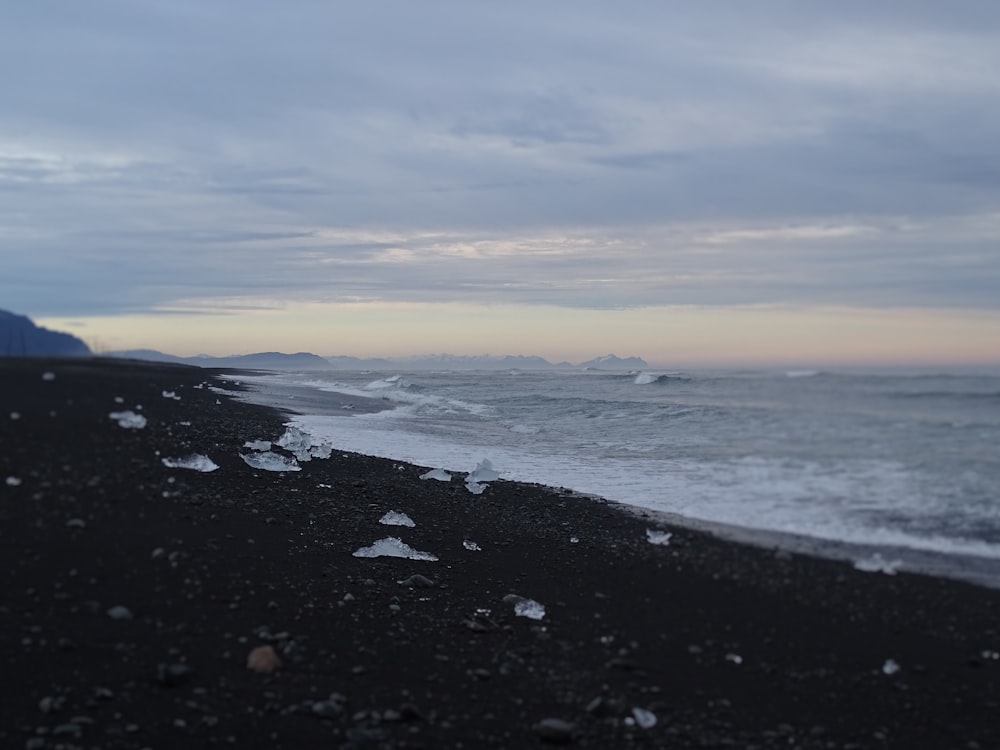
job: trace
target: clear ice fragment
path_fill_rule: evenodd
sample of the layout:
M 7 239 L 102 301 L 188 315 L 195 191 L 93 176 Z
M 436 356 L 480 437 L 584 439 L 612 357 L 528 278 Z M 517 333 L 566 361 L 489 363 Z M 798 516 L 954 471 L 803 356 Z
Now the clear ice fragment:
M 162 390 L 162 397 L 166 399 L 181 400 L 180 396 L 176 395 L 176 393 L 172 391 Z
M 396 511 L 389 511 L 382 516 L 379 520 L 379 524 L 411 527 L 415 527 L 415 523 L 409 516 L 404 513 Z
M 427 561 L 438 561 L 437 557 L 430 553 L 418 551 L 403 542 L 400 538 L 392 537 L 387 537 L 376 541 L 371 546 L 358 549 L 352 555 L 356 557 L 372 558 L 385 556 Z
M 261 439 L 260 440 L 246 441 L 243 447 L 245 447 L 255 451 L 270 451 L 272 444 L 270 441 Z
M 467 481 L 465 485 L 466 488 L 470 493 L 478 495 L 483 493 L 487 489 L 488 485 L 479 483 L 471 482 Z
M 6 485 L 12 487 L 16 487 L 21 485 L 22 481 L 19 477 L 13 476 L 8 476 L 5 481 Z
M 481 483 L 493 481 L 499 479 L 500 475 L 493 467 L 490 459 L 483 459 L 474 471 L 467 475 L 466 480 L 466 484 L 477 483 Z
M 192 454 L 187 456 L 174 458 L 166 457 L 162 459 L 162 463 L 169 468 L 180 468 L 193 470 L 201 472 L 211 472 L 219 469 L 219 466 L 213 462 L 210 458 L 202 454 Z
M 516 616 L 526 617 L 530 619 L 539 620 L 543 619 L 545 615 L 545 607 L 537 601 L 514 594 L 509 594 L 502 599 L 506 603 L 514 605 L 514 612 Z
M 653 712 L 647 709 L 639 707 L 633 707 L 632 711 L 632 715 L 637 726 L 642 729 L 649 729 L 657 725 L 657 717 Z
M 894 659 L 889 659 L 884 662 L 882 669 L 882 672 L 886 675 L 891 675 L 895 674 L 900 671 L 901 667 Z
M 475 542 L 467 539 L 463 541 L 463 546 L 466 550 L 475 551 L 481 551 L 482 548 Z
M 279 472 L 286 471 L 300 471 L 301 468 L 294 458 L 286 457 L 269 451 L 247 454 L 239 454 L 246 464 L 254 468 L 269 471 Z
M 420 480 L 427 480 L 450 481 L 452 477 L 450 473 L 440 468 L 435 468 L 419 476 Z
M 878 553 L 874 553 L 871 557 L 857 560 L 854 564 L 855 569 L 865 572 L 880 572 L 889 575 L 895 575 L 898 570 L 904 563 L 900 560 L 887 560 Z
M 647 540 L 652 544 L 668 546 L 673 533 L 650 529 L 646 529 Z
M 128 429 L 141 429 L 145 427 L 147 423 L 147 419 L 142 415 L 138 414 L 130 410 L 125 411 L 111 412 L 109 418 L 117 421 L 120 427 Z

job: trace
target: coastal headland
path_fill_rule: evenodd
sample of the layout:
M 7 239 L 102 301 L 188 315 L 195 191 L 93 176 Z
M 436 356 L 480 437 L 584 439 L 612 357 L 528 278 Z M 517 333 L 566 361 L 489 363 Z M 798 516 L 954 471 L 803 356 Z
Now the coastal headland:
M 211 369 L 123 360 L 0 358 L 0 640 L 4 670 L 0 691 L 0 747 L 23 748 L 448 748 L 568 746 L 594 748 L 1000 748 L 1000 591 L 924 575 L 859 571 L 848 563 L 738 543 L 557 489 L 497 480 L 476 496 L 461 483 L 419 479 L 429 469 L 336 450 L 285 473 L 254 468 L 242 458 L 248 442 L 277 440 L 285 430 L 282 412 L 229 397 L 240 386 Z M 356 556 L 389 536 L 434 559 Z M 380 523 L 391 510 L 412 520 L 413 527 Z

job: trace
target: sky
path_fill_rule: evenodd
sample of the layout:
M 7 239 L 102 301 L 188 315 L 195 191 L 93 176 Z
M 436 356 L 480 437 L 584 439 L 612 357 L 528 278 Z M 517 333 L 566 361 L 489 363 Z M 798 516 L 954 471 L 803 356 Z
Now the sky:
M 660 364 L 1000 364 L 1000 2 L 779 0 L 468 2 L 460 0 L 325 2 L 318 0 L 36 0 L 0 4 L 0 306 L 81 337 L 99 351 L 150 347 L 177 354 L 307 350 L 323 355 L 532 354 L 572 362 L 611 352 Z

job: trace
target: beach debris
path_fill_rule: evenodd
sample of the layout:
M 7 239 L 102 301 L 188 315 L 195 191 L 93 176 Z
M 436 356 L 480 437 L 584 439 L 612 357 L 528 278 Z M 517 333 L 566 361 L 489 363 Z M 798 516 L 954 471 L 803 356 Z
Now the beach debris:
M 434 480 L 450 482 L 452 478 L 451 474 L 445 470 L 440 468 L 436 468 L 428 471 L 420 475 L 418 479 L 425 480 Z
M 499 479 L 500 475 L 493 467 L 492 462 L 488 459 L 483 459 L 477 466 L 475 470 L 467 475 L 466 480 L 466 484 L 477 483 L 485 483 Z
M 473 551 L 481 551 L 482 549 L 476 542 L 466 539 L 463 542 L 463 546 L 466 550 Z
M 241 454 L 239 455 L 247 465 L 257 469 L 276 472 L 291 471 L 300 471 L 301 469 L 297 461 L 293 458 L 280 455 L 270 451 Z
M 557 718 L 546 718 L 534 725 L 533 729 L 536 735 L 544 742 L 552 744 L 569 744 L 572 740 L 576 727 L 573 723 Z
M 415 523 L 409 516 L 404 513 L 392 510 L 386 513 L 379 519 L 379 523 L 385 525 L 403 526 L 410 527 L 415 527 Z
M 310 434 L 292 426 L 288 426 L 282 436 L 275 441 L 276 445 L 285 449 L 291 453 L 300 461 L 306 462 L 314 458 L 328 459 L 332 452 L 332 446 L 328 443 L 314 443 Z
M 434 555 L 429 553 L 416 550 L 403 542 L 399 537 L 385 537 L 374 542 L 371 546 L 358 549 L 353 553 L 353 557 L 372 558 L 385 556 L 389 557 L 397 557 L 415 560 L 428 561 L 435 561 L 439 559 Z
M 117 605 L 107 609 L 107 615 L 111 618 L 117 620 L 128 620 L 133 618 L 133 613 L 126 607 L 121 605 Z
M 895 660 L 891 659 L 887 659 L 882 666 L 882 670 L 883 674 L 890 676 L 895 674 L 899 672 L 901 668 L 899 664 Z
M 266 674 L 270 674 L 278 670 L 282 666 L 282 662 L 275 650 L 271 645 L 262 645 L 251 650 L 247 658 L 247 669 L 259 673 Z
M 53 372 L 47 371 L 42 374 L 42 380 L 48 382 L 54 381 L 56 376 Z
M 21 485 L 22 481 L 19 477 L 13 476 L 8 476 L 5 481 L 5 484 L 10 487 L 16 487 Z
M 181 400 L 180 396 L 176 395 L 176 393 L 172 391 L 163 390 L 161 394 L 163 398 L 168 399 L 177 400 Z
M 854 568 L 860 571 L 867 572 L 879 572 L 888 575 L 895 575 L 899 569 L 904 563 L 900 560 L 888 560 L 884 558 L 877 552 L 867 558 L 863 558 L 855 561 Z
M 488 487 L 488 485 L 484 483 L 466 482 L 465 486 L 468 491 L 473 494 L 478 495 L 483 493 Z
M 632 707 L 632 718 L 636 726 L 644 730 L 653 728 L 657 724 L 658 720 L 654 712 L 641 707 Z
M 262 452 L 270 451 L 272 446 L 271 442 L 267 440 L 259 439 L 261 440 L 246 441 L 243 446 L 251 450 Z
M 180 468 L 203 472 L 211 472 L 221 468 L 208 457 L 202 454 L 192 454 L 184 457 L 166 457 L 161 459 L 163 464 L 169 468 Z
M 138 414 L 130 410 L 111 412 L 109 418 L 118 422 L 119 426 L 126 429 L 141 429 L 145 427 L 147 423 L 147 419 L 142 415 Z
M 508 594 L 502 599 L 505 603 L 514 605 L 514 615 L 524 617 L 535 620 L 542 620 L 545 615 L 545 607 L 537 601 L 514 594 Z
M 647 529 L 646 532 L 646 536 L 649 543 L 656 545 L 666 546 L 669 545 L 672 533 L 659 530 Z

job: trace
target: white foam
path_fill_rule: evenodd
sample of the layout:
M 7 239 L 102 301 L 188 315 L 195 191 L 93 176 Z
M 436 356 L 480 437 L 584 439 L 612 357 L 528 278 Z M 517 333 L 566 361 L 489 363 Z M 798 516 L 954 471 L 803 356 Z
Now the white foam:
M 201 454 L 192 454 L 187 456 L 174 458 L 168 457 L 162 458 L 162 463 L 169 468 L 182 468 L 206 473 L 218 470 L 220 467 L 211 460 L 208 456 Z

